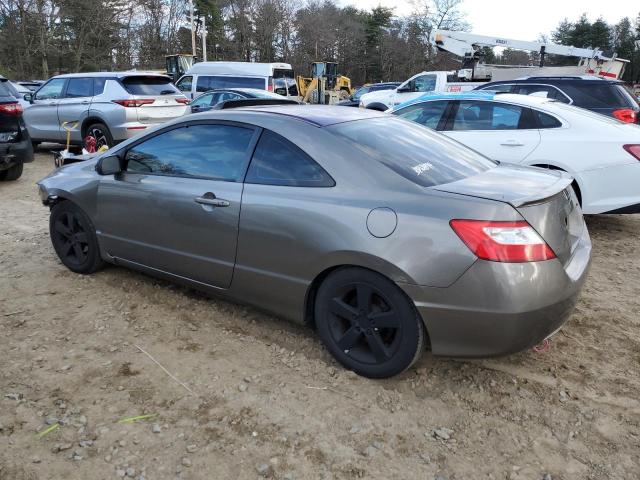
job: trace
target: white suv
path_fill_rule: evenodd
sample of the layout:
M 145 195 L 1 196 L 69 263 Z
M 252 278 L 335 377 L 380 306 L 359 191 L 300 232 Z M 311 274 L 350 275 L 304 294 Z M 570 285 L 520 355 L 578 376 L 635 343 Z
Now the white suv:
M 53 77 L 32 94 L 26 94 L 24 98 L 32 104 L 24 111 L 24 119 L 34 145 L 41 142 L 66 142 L 67 128 L 71 130 L 71 140 L 73 144 L 82 144 L 84 137 L 91 136 L 96 139 L 98 147 L 105 145 L 111 147 L 116 143 L 131 137 L 151 126 L 182 116 L 187 109 L 189 101 L 171 82 L 169 77 L 153 73 L 137 72 L 109 73 L 102 72 L 62 75 Z

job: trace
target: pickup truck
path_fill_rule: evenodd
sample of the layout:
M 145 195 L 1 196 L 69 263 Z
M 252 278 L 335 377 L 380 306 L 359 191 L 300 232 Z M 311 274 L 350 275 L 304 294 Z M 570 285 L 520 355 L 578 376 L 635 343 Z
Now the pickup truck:
M 417 74 L 407 80 L 394 89 L 388 90 L 382 90 L 364 94 L 360 99 L 359 107 L 364 108 L 382 111 L 395 107 L 401 103 L 415 99 L 428 92 L 440 93 L 445 92 L 462 92 L 471 90 L 487 82 L 467 82 L 453 81 L 458 79 L 455 71 L 430 71 Z

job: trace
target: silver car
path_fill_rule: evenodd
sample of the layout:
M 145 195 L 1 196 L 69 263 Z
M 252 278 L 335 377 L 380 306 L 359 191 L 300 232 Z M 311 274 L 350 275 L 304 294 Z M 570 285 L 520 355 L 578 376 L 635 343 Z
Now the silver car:
M 59 169 L 38 183 L 42 200 L 51 210 L 50 231 L 53 246 L 63 264 L 76 273 L 93 273 L 107 263 L 129 267 L 218 295 L 249 303 L 313 327 L 336 360 L 359 374 L 379 378 L 398 374 L 413 364 L 428 344 L 435 355 L 490 356 L 523 350 L 539 343 L 560 328 L 572 311 L 590 264 L 591 242 L 567 175 L 533 168 L 500 165 L 418 124 L 372 111 L 319 106 L 273 106 L 214 111 L 186 117 L 145 133 L 98 157 Z
M 71 142 L 80 145 L 87 136 L 95 137 L 98 148 L 103 145 L 110 146 L 132 137 L 150 127 L 181 116 L 187 111 L 189 101 L 171 82 L 169 77 L 153 73 L 135 72 L 111 73 L 100 72 L 63 75 L 53 77 L 32 94 L 24 95 L 31 104 L 25 111 L 24 119 L 33 142 L 66 142 L 67 129 L 71 129 Z

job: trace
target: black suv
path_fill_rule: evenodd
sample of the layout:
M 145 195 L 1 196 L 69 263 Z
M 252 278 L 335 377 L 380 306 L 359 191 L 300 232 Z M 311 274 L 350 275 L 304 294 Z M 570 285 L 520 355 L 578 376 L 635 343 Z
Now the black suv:
M 640 105 L 627 90 L 622 81 L 602 79 L 590 76 L 562 77 L 558 76 L 533 76 L 515 80 L 490 82 L 477 87 L 476 90 L 489 90 L 506 93 L 512 93 L 528 95 L 540 92 L 546 93 L 548 98 L 587 109 L 599 113 L 610 116 L 627 123 L 640 123 Z
M 7 180 L 16 180 L 21 176 L 24 163 L 33 161 L 33 150 L 30 138 L 22 118 L 23 109 L 11 92 L 8 86 L 8 82 L 5 78 L 0 76 L 0 181 Z

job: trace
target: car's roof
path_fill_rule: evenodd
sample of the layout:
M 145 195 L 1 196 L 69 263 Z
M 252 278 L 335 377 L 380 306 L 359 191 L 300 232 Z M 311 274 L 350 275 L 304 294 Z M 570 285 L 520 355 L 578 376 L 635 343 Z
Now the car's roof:
M 599 85 L 606 84 L 618 84 L 622 83 L 621 80 L 598 77 L 591 75 L 582 75 L 580 76 L 529 76 L 511 80 L 505 80 L 490 82 L 487 85 L 530 83 L 547 83 L 551 84 L 555 83 L 586 84 L 594 83 Z M 484 84 L 482 87 L 487 87 Z
M 217 88 L 206 91 L 205 93 L 226 92 L 232 92 L 258 95 L 268 91 L 267 90 L 254 88 L 248 88 L 238 87 L 240 88 L 233 87 L 228 88 Z
M 481 100 L 520 104 L 518 105 L 534 106 L 552 102 L 548 98 L 531 95 L 524 95 L 496 92 L 489 90 L 474 90 L 474 91 L 455 93 L 451 92 L 445 93 L 427 93 L 415 99 L 402 103 L 393 109 L 398 110 L 414 104 L 432 101 L 445 100 Z
M 386 113 L 365 109 L 358 109 L 335 106 L 311 105 L 282 105 L 260 106 L 242 107 L 231 110 L 223 110 L 229 114 L 251 112 L 267 115 L 275 115 L 288 117 L 292 119 L 303 121 L 318 126 L 323 127 L 335 124 L 370 118 L 385 117 Z M 197 115 L 205 116 L 209 115 L 213 117 L 219 117 L 221 111 L 213 111 L 217 113 L 202 113 Z
M 125 71 L 123 72 L 88 72 L 78 73 L 64 74 L 53 77 L 54 78 L 79 78 L 89 77 L 93 78 L 95 77 L 102 78 L 123 78 L 131 76 L 153 76 L 165 78 L 170 78 L 166 75 L 157 72 L 141 71 Z

